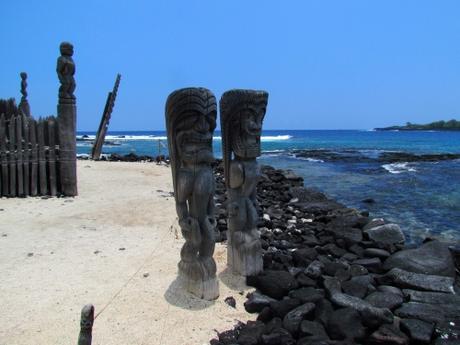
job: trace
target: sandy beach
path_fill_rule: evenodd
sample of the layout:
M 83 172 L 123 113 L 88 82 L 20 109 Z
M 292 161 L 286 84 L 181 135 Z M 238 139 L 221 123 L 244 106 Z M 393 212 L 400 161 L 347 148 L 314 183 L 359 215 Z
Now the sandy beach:
M 97 314 L 93 330 L 93 345 L 124 344 L 206 344 L 219 331 L 230 329 L 238 320 L 245 321 L 253 317 L 244 310 L 243 303 L 249 289 L 241 279 L 226 272 L 226 247 L 218 244 L 215 253 L 220 281 L 220 298 L 213 302 L 199 300 L 184 292 L 176 282 L 177 264 L 183 242 L 176 220 L 170 168 L 150 163 L 129 163 L 78 161 L 78 178 L 79 196 L 75 198 L 52 198 L 0 199 L 0 293 L 1 297 L 0 330 L 0 345 L 72 344 L 77 342 L 81 307 L 88 303 L 94 304 Z M 236 300 L 236 309 L 229 307 L 223 300 L 232 295 Z

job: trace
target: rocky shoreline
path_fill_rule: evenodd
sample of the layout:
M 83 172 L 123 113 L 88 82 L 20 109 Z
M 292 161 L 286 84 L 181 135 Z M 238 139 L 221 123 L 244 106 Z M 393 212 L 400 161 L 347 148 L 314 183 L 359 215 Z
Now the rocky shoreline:
M 382 219 L 371 219 L 368 212 L 346 207 L 316 190 L 304 187 L 303 179 L 290 170 L 281 170 L 263 165 L 261 178 L 258 184 L 259 225 L 263 250 L 264 272 L 260 275 L 247 278 L 247 284 L 256 288 L 255 292 L 248 294 L 244 307 L 247 312 L 258 314 L 256 321 L 240 322 L 232 329 L 218 334 L 209 342 L 213 345 L 270 345 L 381 344 L 385 345 L 434 344 L 460 344 L 460 249 L 432 239 L 426 239 L 420 247 L 405 244 L 404 234 L 397 224 L 388 224 Z M 226 239 L 227 223 L 225 189 L 222 164 L 218 161 L 215 165 L 216 187 L 216 217 L 217 223 L 216 240 L 223 243 Z M 159 162 L 158 158 L 131 154 L 125 156 L 113 155 L 104 159 L 111 161 L 128 161 Z M 241 306 L 228 303 L 230 307 L 243 308 Z M 231 296 L 226 296 L 228 301 L 233 300 Z
M 211 341 L 212 345 L 295 344 L 299 345 L 344 344 L 460 344 L 460 295 L 459 274 L 460 256 L 457 250 L 435 240 L 428 239 L 418 248 L 405 245 L 404 234 L 397 224 L 386 224 L 383 219 L 372 219 L 367 212 L 348 208 L 319 192 L 303 187 L 303 179 L 291 171 L 279 170 L 263 165 L 261 180 L 258 185 L 258 195 L 260 218 L 259 226 L 264 254 L 264 272 L 260 275 L 247 278 L 247 284 L 256 287 L 257 291 L 248 295 L 244 307 L 249 313 L 258 313 L 257 321 L 237 324 L 234 329 L 220 333 Z M 218 242 L 226 239 L 225 191 L 222 167 L 218 164 L 215 168 L 217 183 L 216 197 L 217 206 Z
M 148 162 L 165 163 L 169 164 L 169 158 L 164 155 L 151 156 L 147 155 L 138 155 L 134 153 L 130 153 L 125 155 L 121 155 L 116 153 L 106 154 L 101 155 L 100 161 L 124 162 Z M 83 160 L 89 160 L 91 155 L 79 155 L 76 159 Z
M 366 163 L 372 163 L 387 164 L 407 162 L 407 163 L 424 162 L 433 162 L 460 159 L 460 154 L 447 153 L 417 154 L 406 152 L 387 151 L 379 153 L 377 156 L 369 156 L 358 150 L 348 149 L 341 150 L 319 149 L 305 150 L 293 150 L 290 152 L 293 156 L 303 158 L 319 160 L 326 162 Z

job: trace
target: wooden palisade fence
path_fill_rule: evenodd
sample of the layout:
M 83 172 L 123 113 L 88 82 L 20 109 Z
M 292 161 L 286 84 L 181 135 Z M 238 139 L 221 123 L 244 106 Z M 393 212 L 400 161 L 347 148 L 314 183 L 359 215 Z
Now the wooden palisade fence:
M 0 117 L 0 196 L 7 197 L 19 197 L 43 195 L 57 196 L 63 194 L 60 176 L 60 153 L 59 149 L 58 120 L 53 116 L 37 120 L 19 113 L 8 118 L 4 113 Z

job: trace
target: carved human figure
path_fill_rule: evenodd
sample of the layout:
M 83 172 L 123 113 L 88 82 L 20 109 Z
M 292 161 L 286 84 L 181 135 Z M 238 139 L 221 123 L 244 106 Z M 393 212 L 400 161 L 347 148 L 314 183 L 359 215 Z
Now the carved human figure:
M 27 91 L 27 73 L 23 72 L 20 73 L 21 81 L 21 89 L 20 91 L 22 95 L 21 100 L 18 107 L 20 112 L 26 116 L 30 116 L 30 106 L 27 99 L 28 94 Z
M 28 94 L 27 93 L 27 73 L 23 72 L 20 73 L 21 81 L 21 90 L 22 98 L 20 99 L 24 100 L 26 99 Z
M 76 86 L 74 78 L 75 70 L 75 65 L 72 57 L 73 55 L 73 45 L 68 42 L 62 42 L 60 45 L 60 51 L 61 55 L 57 61 L 57 67 L 56 69 L 58 76 L 61 85 L 59 89 L 59 99 L 68 99 L 75 100 L 74 91 Z
M 81 312 L 80 331 L 78 341 L 78 345 L 91 345 L 92 341 L 92 329 L 94 321 L 94 306 L 90 304 L 84 306 Z
M 223 156 L 225 181 L 227 189 L 228 204 L 227 208 L 228 214 L 228 248 L 227 252 L 228 264 L 234 273 L 246 276 L 255 275 L 263 270 L 262 251 L 260 241 L 260 235 L 257 229 L 258 214 L 257 209 L 256 188 L 260 172 L 256 159 L 261 153 L 260 140 L 262 125 L 266 110 L 268 99 L 268 93 L 264 91 L 246 90 L 235 89 L 225 92 L 222 96 L 220 103 Z
M 188 291 L 200 298 L 208 300 L 216 299 L 219 294 L 216 273 L 216 266 L 213 256 L 215 245 L 215 237 L 214 198 L 215 183 L 211 164 L 214 160 L 212 148 L 212 138 L 216 123 L 217 108 L 215 96 L 208 90 L 203 88 L 186 88 L 175 91 L 169 95 L 166 104 L 166 120 L 169 152 L 171 161 L 176 209 L 182 234 L 186 241 L 181 250 L 181 259 L 178 265 L 179 273 L 179 278 Z

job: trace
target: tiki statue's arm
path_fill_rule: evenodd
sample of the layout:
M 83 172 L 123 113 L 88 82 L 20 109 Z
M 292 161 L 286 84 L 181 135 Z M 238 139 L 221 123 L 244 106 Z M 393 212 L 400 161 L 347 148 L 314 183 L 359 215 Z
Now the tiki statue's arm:
M 230 176 L 229 180 L 230 188 L 233 188 L 232 189 L 241 187 L 243 185 L 245 177 L 244 174 L 244 168 L 240 162 L 236 161 L 231 161 L 230 166 L 230 172 L 229 170 Z

